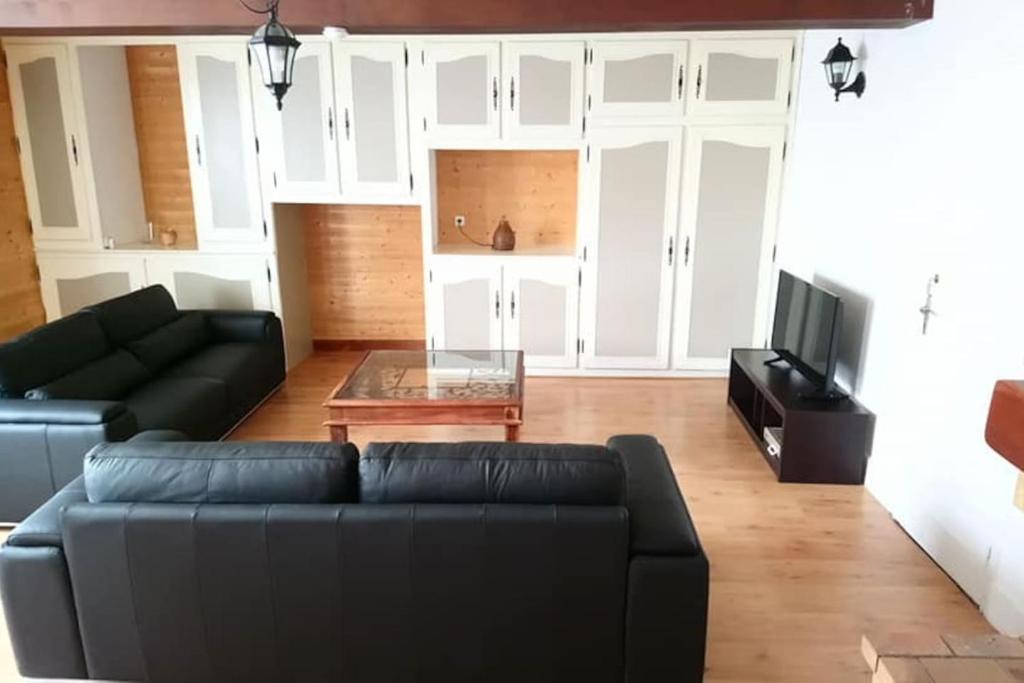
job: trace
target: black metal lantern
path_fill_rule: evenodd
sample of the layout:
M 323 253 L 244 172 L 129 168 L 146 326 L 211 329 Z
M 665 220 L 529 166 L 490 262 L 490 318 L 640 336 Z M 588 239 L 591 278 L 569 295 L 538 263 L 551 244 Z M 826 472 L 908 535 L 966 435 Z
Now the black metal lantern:
M 293 32 L 278 21 L 277 12 L 280 0 L 271 0 L 265 9 L 256 9 L 243 2 L 243 6 L 251 11 L 270 15 L 268 22 L 260 27 L 249 41 L 250 48 L 256 57 L 263 82 L 276 98 L 278 111 L 282 109 L 282 100 L 292 83 L 293 72 L 297 50 L 300 45 Z
M 863 95 L 866 85 L 866 75 L 861 71 L 852 84 L 847 86 L 856 59 L 847 46 L 843 45 L 841 37 L 836 46 L 831 49 L 823 63 L 828 84 L 834 90 L 836 103 L 838 102 L 841 94 L 851 92 L 859 98 Z

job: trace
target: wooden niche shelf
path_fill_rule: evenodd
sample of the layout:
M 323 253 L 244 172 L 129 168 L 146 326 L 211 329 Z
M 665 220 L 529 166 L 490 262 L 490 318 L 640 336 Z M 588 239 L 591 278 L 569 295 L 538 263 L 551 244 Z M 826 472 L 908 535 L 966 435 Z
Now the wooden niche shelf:
M 516 234 L 516 250 L 574 253 L 576 245 L 577 208 L 579 152 L 573 150 L 513 151 L 497 150 L 439 150 L 434 153 L 437 194 L 437 251 L 464 253 L 473 246 L 455 227 L 455 217 L 460 214 L 466 218 L 465 232 L 475 240 L 489 244 L 502 215 L 507 218 Z

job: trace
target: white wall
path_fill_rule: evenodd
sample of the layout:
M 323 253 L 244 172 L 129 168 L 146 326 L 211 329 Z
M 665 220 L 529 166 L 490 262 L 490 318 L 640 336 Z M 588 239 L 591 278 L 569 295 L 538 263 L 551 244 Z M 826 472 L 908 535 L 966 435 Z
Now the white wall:
M 985 446 L 983 435 L 993 381 L 1024 376 L 1024 55 L 1019 34 L 1024 27 L 1024 4 L 1017 0 L 947 0 L 937 3 L 936 20 L 902 31 L 818 31 L 807 34 L 801 92 L 782 209 L 779 265 L 806 277 L 828 280 L 850 296 L 865 323 L 847 331 L 846 365 L 860 366 L 854 384 L 859 398 L 879 416 L 867 487 L 908 531 L 979 604 L 994 626 L 1006 632 L 1024 634 L 1024 514 L 1011 505 L 1017 472 Z M 839 35 L 862 56 L 869 87 L 862 101 L 849 94 L 837 105 L 828 90 L 820 63 Z M 920 333 L 926 282 L 931 274 L 940 274 L 934 306 L 938 313 L 926 337 Z

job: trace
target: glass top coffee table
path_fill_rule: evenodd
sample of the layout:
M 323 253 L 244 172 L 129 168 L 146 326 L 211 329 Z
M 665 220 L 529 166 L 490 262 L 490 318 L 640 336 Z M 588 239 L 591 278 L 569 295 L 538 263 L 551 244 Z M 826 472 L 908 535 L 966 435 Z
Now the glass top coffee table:
M 332 441 L 348 441 L 348 427 L 355 425 L 504 425 L 506 441 L 517 441 L 523 414 L 523 353 L 519 351 L 368 351 L 347 378 L 338 385 L 324 403 L 329 412 L 325 424 L 330 430 Z

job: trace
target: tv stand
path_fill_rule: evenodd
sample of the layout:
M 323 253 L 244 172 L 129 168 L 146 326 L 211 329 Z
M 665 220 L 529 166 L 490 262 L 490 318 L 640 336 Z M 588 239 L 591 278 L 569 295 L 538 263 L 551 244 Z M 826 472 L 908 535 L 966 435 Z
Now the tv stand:
M 819 388 L 789 366 L 778 367 L 773 361 L 776 354 L 766 349 L 734 349 L 731 356 L 728 401 L 780 482 L 838 484 L 863 484 L 874 432 L 875 416 L 852 398 L 834 393 L 824 397 Z M 765 431 L 770 429 L 770 438 L 766 437 Z

